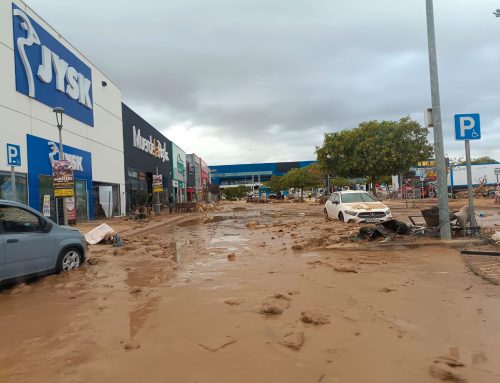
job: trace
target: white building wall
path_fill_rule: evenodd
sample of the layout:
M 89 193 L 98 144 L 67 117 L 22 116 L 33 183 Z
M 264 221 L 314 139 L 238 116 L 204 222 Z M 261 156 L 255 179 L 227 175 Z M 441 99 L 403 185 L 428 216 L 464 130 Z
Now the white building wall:
M 37 15 L 22 1 L 17 0 L 13 2 L 81 60 L 91 68 L 94 118 L 94 128 L 65 115 L 63 123 L 63 143 L 90 152 L 92 156 L 92 164 L 93 180 L 119 184 L 122 193 L 125 189 L 121 101 L 121 90 L 95 66 Z M 27 174 L 27 158 L 26 135 L 30 134 L 50 140 L 58 141 L 58 133 L 54 114 L 51 108 L 16 91 L 15 78 L 14 49 L 12 15 L 12 2 L 3 0 L 0 3 L 0 127 L 1 131 L 0 148 L 0 171 L 10 170 L 6 163 L 5 143 L 21 144 L 22 158 L 22 166 L 16 170 Z M 122 212 L 125 211 L 125 201 L 122 197 Z M 102 86 L 102 81 L 106 82 L 108 86 Z

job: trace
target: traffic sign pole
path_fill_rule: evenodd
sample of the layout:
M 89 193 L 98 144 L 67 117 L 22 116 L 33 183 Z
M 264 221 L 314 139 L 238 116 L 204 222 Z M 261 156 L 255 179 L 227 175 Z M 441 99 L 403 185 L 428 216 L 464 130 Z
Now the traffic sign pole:
M 474 209 L 473 191 L 472 184 L 471 164 L 470 145 L 470 140 L 465 140 L 466 163 L 467 173 L 468 194 L 469 216 L 470 227 L 476 229 L 477 225 Z
M 11 187 L 12 189 L 13 201 L 17 201 L 16 183 L 15 180 L 15 167 L 13 166 L 11 166 Z

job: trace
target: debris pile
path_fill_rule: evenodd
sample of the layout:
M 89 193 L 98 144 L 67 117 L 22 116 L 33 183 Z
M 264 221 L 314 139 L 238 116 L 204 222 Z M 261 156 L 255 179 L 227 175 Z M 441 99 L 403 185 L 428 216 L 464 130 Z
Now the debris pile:
M 371 241 L 382 237 L 388 240 L 394 239 L 396 235 L 407 235 L 411 233 L 410 228 L 407 224 L 393 219 L 378 224 L 373 226 L 361 227 L 358 234 L 354 239 L 357 240 L 366 240 Z

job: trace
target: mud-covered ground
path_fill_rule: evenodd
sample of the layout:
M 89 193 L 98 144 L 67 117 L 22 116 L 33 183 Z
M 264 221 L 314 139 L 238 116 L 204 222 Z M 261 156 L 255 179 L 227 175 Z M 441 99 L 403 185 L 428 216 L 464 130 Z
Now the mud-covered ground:
M 218 210 L 200 214 L 166 216 L 147 223 L 110 222 L 122 235 L 127 244 L 120 249 L 105 245 L 91 246 L 90 263 L 75 272 L 50 276 L 0 292 L 0 382 L 300 382 L 407 383 L 447 381 L 492 383 L 500 380 L 500 286 L 490 285 L 467 270 L 457 249 L 438 245 L 402 246 L 410 241 L 402 238 L 383 248 L 348 240 L 360 226 L 324 221 L 321 205 L 305 203 L 256 205 L 243 203 L 224 203 Z M 495 227 L 498 209 L 487 200 L 482 208 L 491 227 Z M 403 202 L 391 203 L 396 216 L 403 219 L 415 210 Z

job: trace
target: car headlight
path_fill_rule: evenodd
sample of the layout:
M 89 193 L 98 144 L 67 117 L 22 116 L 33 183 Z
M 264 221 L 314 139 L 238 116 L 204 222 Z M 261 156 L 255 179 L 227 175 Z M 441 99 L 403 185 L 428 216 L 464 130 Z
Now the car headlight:
M 345 213 L 352 216 L 357 216 L 358 213 L 356 211 L 350 210 L 345 210 Z
M 387 215 L 390 215 L 391 214 L 391 210 L 389 209 L 388 209 L 385 211 L 383 212 Z

